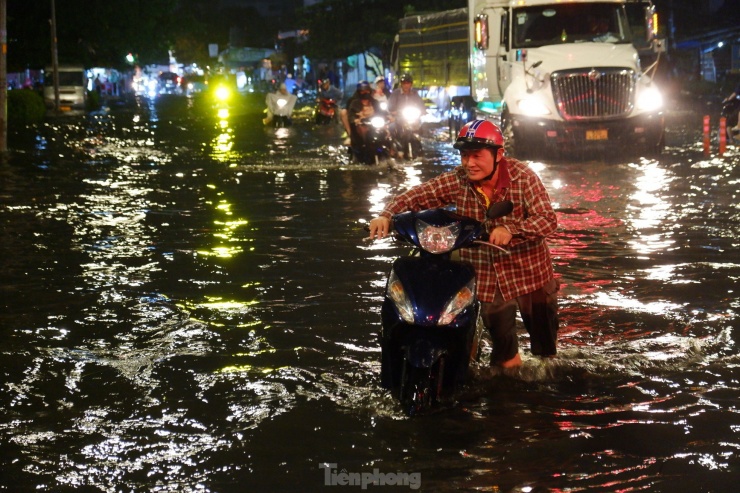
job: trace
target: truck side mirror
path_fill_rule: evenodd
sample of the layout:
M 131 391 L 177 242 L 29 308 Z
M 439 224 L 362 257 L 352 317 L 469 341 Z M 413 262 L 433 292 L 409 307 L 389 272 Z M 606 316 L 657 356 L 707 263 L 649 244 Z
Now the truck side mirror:
M 646 29 L 645 34 L 646 42 L 649 44 L 653 42 L 657 37 L 658 35 L 658 15 L 655 11 L 654 6 L 650 6 L 645 8 L 645 25 Z

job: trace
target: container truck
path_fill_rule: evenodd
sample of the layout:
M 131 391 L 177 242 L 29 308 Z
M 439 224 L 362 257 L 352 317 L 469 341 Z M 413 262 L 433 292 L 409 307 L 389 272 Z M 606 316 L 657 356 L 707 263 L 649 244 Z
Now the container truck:
M 477 117 L 498 119 L 506 138 L 508 152 L 521 157 L 545 154 L 578 154 L 592 150 L 615 152 L 638 150 L 646 154 L 660 153 L 664 145 L 664 120 L 661 94 L 652 79 L 656 63 L 643 71 L 633 40 L 626 9 L 627 0 L 469 0 L 469 60 L 471 95 L 476 103 Z M 645 8 L 646 31 L 651 39 L 654 35 L 651 5 L 643 1 Z
M 436 110 L 443 113 L 449 110 L 450 101 L 461 96 L 470 95 L 470 76 L 468 64 L 469 52 L 469 19 L 467 7 L 447 11 L 409 15 L 399 20 L 399 31 L 394 41 L 391 62 L 394 72 L 399 76 L 407 72 L 413 76 L 415 86 L 421 89 L 422 96 L 433 104 Z

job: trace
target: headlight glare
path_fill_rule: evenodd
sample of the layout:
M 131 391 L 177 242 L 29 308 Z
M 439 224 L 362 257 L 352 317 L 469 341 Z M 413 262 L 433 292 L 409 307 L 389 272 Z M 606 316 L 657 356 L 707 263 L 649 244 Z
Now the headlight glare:
M 539 98 L 533 97 L 528 97 L 518 101 L 518 106 L 522 113 L 526 116 L 542 116 L 549 115 L 551 112 L 547 107 Z
M 411 123 L 418 121 L 421 116 L 421 110 L 414 106 L 408 106 L 403 108 L 402 113 L 403 118 L 408 122 Z
M 385 121 L 383 117 L 377 116 L 371 118 L 370 123 L 374 128 L 381 128 L 385 125 Z
M 475 290 L 475 281 L 471 280 L 468 284 L 457 292 L 447 303 L 438 321 L 438 325 L 448 325 L 453 322 L 457 315 L 473 303 Z
M 663 107 L 663 100 L 661 92 L 655 86 L 647 86 L 642 88 L 638 97 L 637 104 L 637 109 L 644 111 L 654 111 Z

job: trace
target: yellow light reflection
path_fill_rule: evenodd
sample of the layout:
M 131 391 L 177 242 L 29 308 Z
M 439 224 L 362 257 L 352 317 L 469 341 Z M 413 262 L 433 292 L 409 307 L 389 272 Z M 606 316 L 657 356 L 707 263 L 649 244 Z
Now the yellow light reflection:
M 213 256 L 223 258 L 229 258 L 234 256 L 244 251 L 241 247 L 234 247 L 218 246 L 213 248 L 210 250 L 200 250 L 196 253 L 203 256 Z
M 197 304 L 197 307 L 220 311 L 240 311 L 244 310 L 250 306 L 255 305 L 259 302 L 255 301 L 244 302 L 240 301 L 235 301 L 215 301 Z
M 264 374 L 268 374 L 279 370 L 282 368 L 262 368 L 258 369 L 251 365 L 233 365 L 222 368 L 219 372 L 222 373 L 234 373 L 249 372 L 256 371 Z M 273 350 L 269 352 L 274 352 Z
M 249 240 L 236 236 L 236 232 L 242 227 L 248 225 L 248 220 L 241 218 L 230 218 L 227 220 L 214 220 L 215 227 L 213 233 L 213 237 L 217 239 L 218 244 L 211 247 L 210 250 L 198 250 L 197 254 L 207 257 L 229 258 L 241 253 L 245 250 L 241 246 L 235 244 Z M 215 207 L 216 211 L 226 216 L 233 216 L 232 204 L 225 200 L 221 200 Z M 209 188 L 215 188 L 214 186 L 208 185 Z
M 212 157 L 219 162 L 228 163 L 234 162 L 238 160 L 238 155 L 233 151 L 234 143 L 233 131 L 228 120 L 229 114 L 229 109 L 219 109 L 218 114 L 219 120 L 216 125 L 216 128 L 219 133 L 215 136 L 211 142 L 212 153 Z

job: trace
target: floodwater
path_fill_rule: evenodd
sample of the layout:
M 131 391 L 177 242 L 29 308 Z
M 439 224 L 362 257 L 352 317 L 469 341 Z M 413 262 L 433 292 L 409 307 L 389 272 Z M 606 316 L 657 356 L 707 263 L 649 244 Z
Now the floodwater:
M 701 112 L 680 108 L 669 111 L 667 149 L 660 158 L 577 162 L 531 162 L 550 191 L 561 225 L 550 243 L 562 285 L 560 356 L 545 362 L 529 356 L 526 334 L 521 332 L 524 366 L 509 376 L 481 365 L 453 407 L 408 419 L 379 385 L 379 313 L 385 279 L 392 258 L 406 251 L 388 242 L 365 243 L 362 225 L 395 193 L 451 167 L 459 161 L 442 130 L 429 130 L 423 161 L 373 167 L 348 164 L 335 127 L 315 128 L 303 118 L 289 129 L 263 129 L 257 103 L 250 101 L 222 120 L 191 107 L 185 98 L 50 120 L 43 127 L 11 132 L 11 160 L 0 168 L 1 273 L 0 352 L 0 490 L 16 492 L 276 492 L 280 491 L 581 492 L 735 492 L 740 478 L 740 304 L 738 297 L 740 270 L 740 151 L 731 146 L 724 156 L 702 153 Z

